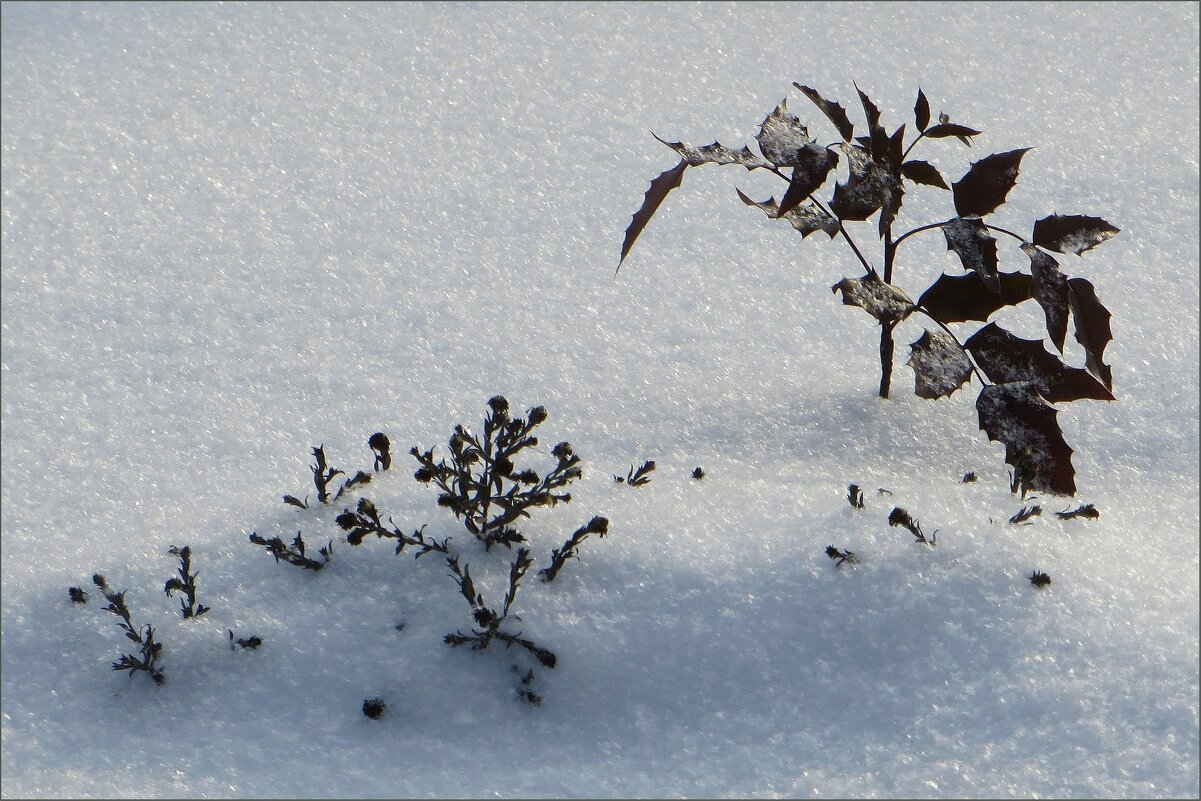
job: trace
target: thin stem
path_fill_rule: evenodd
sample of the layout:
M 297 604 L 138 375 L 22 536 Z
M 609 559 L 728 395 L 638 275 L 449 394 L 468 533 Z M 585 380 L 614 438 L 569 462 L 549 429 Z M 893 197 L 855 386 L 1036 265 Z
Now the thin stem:
M 893 267 L 895 255 L 895 244 L 892 239 L 891 225 L 884 231 L 884 274 L 883 279 L 886 284 L 892 284 Z
M 861 263 L 868 272 L 874 271 L 873 269 L 854 242 L 845 228 L 842 221 L 833 214 L 819 201 L 815 199 L 813 201 L 817 207 L 830 216 L 838 221 L 839 229 L 845 240 L 851 248 Z
M 946 224 L 950 220 L 924 225 L 909 231 L 897 238 L 893 244 L 894 249 L 906 239 L 915 234 L 935 228 L 940 228 Z
M 879 396 L 884 399 L 888 398 L 890 390 L 893 366 L 893 356 L 895 345 L 893 338 L 893 333 L 896 323 L 882 325 L 880 342 L 881 379 L 879 391 Z M 891 224 L 884 230 L 884 275 L 883 279 L 886 284 L 892 284 L 893 265 L 895 249 L 892 239 Z
M 985 227 L 991 230 L 1006 234 L 1018 240 L 1023 243 L 1027 241 L 1025 238 L 1013 232 L 1006 229 L 984 223 Z
M 870 272 L 872 268 L 852 239 L 846 230 L 841 220 L 835 215 L 823 204 L 817 198 L 811 197 L 812 202 L 823 212 L 838 222 L 840 232 L 859 260 L 866 270 Z M 791 179 L 785 175 L 775 166 L 765 168 L 787 182 L 791 183 Z
M 896 323 L 882 324 L 880 347 L 881 371 L 881 379 L 879 391 L 879 398 L 888 399 L 891 384 L 894 343 L 892 333 Z
M 902 163 L 910 152 L 917 144 L 920 141 L 925 137 L 925 133 L 923 130 L 914 140 L 904 152 L 901 158 Z

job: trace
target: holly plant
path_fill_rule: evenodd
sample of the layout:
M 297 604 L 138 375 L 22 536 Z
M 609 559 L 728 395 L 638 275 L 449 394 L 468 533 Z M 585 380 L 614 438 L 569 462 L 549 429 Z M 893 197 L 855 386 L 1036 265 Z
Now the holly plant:
M 928 100 L 920 88 L 914 110 L 914 134 L 906 144 L 906 123 L 889 133 L 875 104 L 856 86 L 866 119 L 866 133 L 858 137 L 844 107 L 809 87 L 793 83 L 833 124 L 841 140 L 831 145 L 819 144 L 783 101 L 763 120 L 756 138 L 759 156 L 745 146 L 736 150 L 716 142 L 699 147 L 656 138 L 679 155 L 681 161 L 655 178 L 625 233 L 618 270 L 636 240 L 669 193 L 680 185 L 687 169 L 708 164 L 735 165 L 776 175 L 787 184 L 781 199 L 757 201 L 736 189 L 740 201 L 792 226 L 803 238 L 820 231 L 832 239 L 841 236 L 865 272 L 860 277 L 845 277 L 832 287 L 846 305 L 861 307 L 880 325 L 880 398 L 890 396 L 895 327 L 910 316 L 920 315 L 931 324 L 910 347 L 916 394 L 924 398 L 945 398 L 976 377 L 983 386 L 976 401 L 980 429 L 1006 447 L 1006 462 L 1012 466 L 1013 489 L 1071 495 L 1076 491 L 1071 449 L 1063 438 L 1054 404 L 1081 399 L 1113 400 L 1111 369 L 1102 359 L 1111 339 L 1110 314 L 1087 279 L 1065 275 L 1050 252 L 1079 255 L 1116 235 L 1120 230 L 1097 216 L 1052 214 L 1036 221 L 1028 237 L 993 223 L 995 213 L 1015 185 L 1025 148 L 987 155 L 949 186 L 937 166 L 909 156 L 924 140 L 955 139 L 970 147 L 979 130 L 953 122 L 943 113 L 933 125 Z M 909 237 L 939 229 L 962 265 L 963 273 L 942 274 L 915 300 L 893 282 L 898 252 Z M 950 192 L 954 216 L 900 232 L 894 231 L 907 187 L 922 186 Z M 988 319 L 1000 310 L 1032 299 L 1042 308 L 1052 352 L 1042 340 L 1021 339 Z M 882 270 L 877 272 L 852 237 L 847 225 L 874 219 L 882 253 Z M 1028 270 L 1001 271 L 997 234 L 1015 243 Z M 1085 355 L 1083 368 L 1069 366 L 1062 360 L 1069 318 Z M 969 321 L 986 323 L 961 342 L 950 326 Z M 823 202 L 816 194 L 834 176 L 831 199 Z M 838 164 L 845 159 L 847 180 L 838 182 Z

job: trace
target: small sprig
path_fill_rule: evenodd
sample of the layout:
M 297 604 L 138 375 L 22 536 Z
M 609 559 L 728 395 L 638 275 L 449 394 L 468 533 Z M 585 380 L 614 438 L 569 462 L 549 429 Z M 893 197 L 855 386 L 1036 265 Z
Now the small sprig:
M 1029 507 L 1024 506 L 1014 515 L 1009 519 L 1009 523 L 1016 525 L 1020 524 L 1025 525 L 1030 525 L 1029 519 L 1041 515 L 1042 509 L 1040 505 L 1033 505 Z
M 653 460 L 647 460 L 640 466 L 636 470 L 632 464 L 625 478 L 618 476 L 613 477 L 617 483 L 625 483 L 631 486 L 640 487 L 650 483 L 652 479 L 648 475 L 656 469 L 656 462 Z
M 1074 510 L 1068 511 L 1067 510 L 1055 513 L 1058 518 L 1063 519 L 1072 519 L 1078 517 L 1088 519 L 1096 519 L 1100 517 L 1099 511 L 1095 508 L 1093 504 L 1089 503 L 1080 506 Z
M 372 434 L 368 441 L 369 448 L 373 451 L 375 456 L 373 469 L 377 471 L 387 471 L 391 466 L 390 443 L 389 438 L 381 432 Z
M 890 526 L 902 526 L 910 531 L 915 537 L 915 542 L 935 546 L 937 529 L 928 539 L 924 534 L 917 520 L 912 517 L 905 509 L 898 507 L 894 507 L 888 518 L 888 522 Z
M 339 500 L 345 492 L 358 486 L 362 486 L 371 482 L 371 476 L 361 471 L 357 471 L 354 476 L 346 480 L 335 495 L 333 499 L 335 501 Z
M 842 551 L 830 544 L 825 551 L 827 556 L 832 560 L 836 560 L 836 566 L 841 567 L 844 563 L 849 564 L 855 564 L 859 561 L 854 553 L 848 550 Z
M 409 452 L 421 465 L 413 477 L 421 483 L 434 484 L 440 492 L 437 504 L 451 510 L 470 532 L 485 544 L 486 550 L 498 542 L 509 547 L 525 540 L 511 526 L 522 517 L 530 517 L 530 509 L 571 501 L 571 494 L 558 491 L 583 475 L 579 459 L 568 442 L 558 443 L 551 452 L 557 463 L 543 477 L 531 469 L 518 469 L 514 460 L 521 451 L 539 444 L 532 431 L 549 417 L 541 405 L 528 410 L 526 417 L 510 417 L 508 400 L 498 395 L 488 401 L 491 412 L 484 420 L 483 437 L 478 437 L 462 425 L 456 426 L 448 442 L 450 460 L 434 459 L 432 449 L 423 451 L 414 446 Z
M 87 600 L 87 593 L 82 588 L 73 586 L 68 588 L 69 599 L 76 604 L 86 604 Z
M 120 658 L 112 663 L 112 670 L 128 670 L 131 677 L 140 670 L 146 672 L 156 684 L 162 685 L 165 681 L 165 675 L 157 663 L 161 656 L 163 645 L 155 639 L 155 629 L 149 624 L 139 628 L 132 624 L 130 612 L 125 601 L 125 591 L 117 593 L 109 587 L 104 576 L 100 574 L 93 574 L 93 581 L 109 603 L 105 610 L 121 618 L 120 626 L 125 633 L 125 637 L 139 646 L 139 654 L 120 653 Z
M 691 475 L 692 478 L 696 480 L 701 480 L 705 477 L 706 473 L 702 468 L 698 466 L 694 470 Z
M 553 581 L 559 571 L 568 559 L 577 558 L 576 551 L 580 544 L 591 534 L 595 534 L 599 537 L 604 538 L 608 532 L 609 520 L 603 517 L 597 516 L 575 531 L 560 549 L 555 549 L 552 553 L 552 560 L 550 566 L 539 571 L 540 578 L 547 583 Z
M 227 630 L 230 643 L 231 650 L 235 650 L 238 648 L 254 650 L 260 647 L 263 641 L 262 638 L 256 635 L 246 638 L 237 638 L 236 641 L 232 630 Z
M 278 563 L 282 559 L 293 565 L 315 571 L 321 570 L 331 559 L 333 550 L 331 541 L 318 551 L 325 561 L 321 562 L 306 557 L 306 546 L 299 530 L 290 548 L 279 536 L 274 537 L 269 540 L 262 537 L 253 532 L 249 535 L 249 542 L 265 547 Z
M 345 510 L 336 518 L 336 522 L 347 534 L 347 542 L 354 546 L 360 545 L 366 536 L 373 534 L 382 539 L 387 538 L 397 540 L 395 554 L 400 555 L 408 545 L 417 548 L 416 559 L 430 552 L 448 553 L 447 544 L 450 538 L 439 541 L 424 535 L 425 526 L 415 530 L 411 536 L 404 534 L 389 517 L 390 528 L 384 526 L 377 508 L 372 501 L 366 498 L 360 498 L 356 511 Z
M 344 475 L 343 471 L 330 468 L 327 463 L 323 445 L 313 448 L 312 452 L 315 462 L 310 468 L 313 476 L 319 502 L 324 505 L 329 503 L 330 499 L 328 486 L 337 475 Z
M 852 508 L 859 509 L 864 509 L 865 505 L 863 492 L 857 484 L 851 483 L 848 488 L 847 498 Z
M 1047 587 L 1051 584 L 1051 579 L 1048 575 L 1037 570 L 1035 570 L 1029 580 L 1034 586 L 1040 589 Z
M 169 550 L 170 554 L 178 556 L 180 560 L 180 566 L 178 570 L 178 576 L 168 579 L 164 587 L 165 594 L 169 597 L 178 592 L 185 596 L 181 601 L 181 615 L 185 619 L 201 616 L 210 611 L 210 607 L 196 604 L 196 579 L 199 574 L 190 572 L 191 566 L 191 553 L 190 546 L 177 547 L 173 545 Z
M 966 472 L 963 476 L 960 483 L 973 483 L 977 482 L 978 478 L 976 472 Z
M 554 653 L 517 634 L 501 631 L 500 627 L 508 618 L 521 581 L 533 561 L 527 548 L 520 548 L 510 568 L 509 586 L 502 609 L 499 613 L 486 605 L 482 596 L 475 589 L 468 566 L 460 568 L 457 556 L 448 556 L 446 560 L 452 576 L 459 585 L 460 591 L 471 607 L 473 617 L 478 627 L 469 636 L 460 631 L 445 635 L 444 641 L 451 646 L 470 645 L 472 650 L 484 650 L 495 639 L 503 642 L 508 646 L 516 645 L 528 651 L 545 667 L 554 668 L 557 660 Z

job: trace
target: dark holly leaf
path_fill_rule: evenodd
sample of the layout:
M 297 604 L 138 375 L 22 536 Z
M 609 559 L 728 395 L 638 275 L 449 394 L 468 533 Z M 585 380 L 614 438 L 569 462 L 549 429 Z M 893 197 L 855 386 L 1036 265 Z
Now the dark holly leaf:
M 918 130 L 924 132 L 929 124 L 930 118 L 930 107 L 927 99 L 920 87 L 914 109 L 916 126 Z
M 868 125 L 870 144 L 869 150 L 872 158 L 878 163 L 884 162 L 889 152 L 889 141 L 884 129 L 880 123 L 880 111 L 865 93 L 860 90 L 856 83 L 855 87 L 864 109 Z
M 895 171 L 901 167 L 904 150 L 904 134 L 906 125 L 902 124 L 888 140 L 887 159 L 888 166 Z
M 1069 291 L 1066 277 L 1060 272 L 1058 264 L 1052 257 L 1028 243 L 1022 243 L 1021 248 L 1031 259 L 1032 295 L 1044 311 L 1048 333 L 1052 342 L 1062 355 L 1066 335 L 1069 306 Z
M 805 200 L 825 182 L 830 172 L 838 163 L 838 154 L 822 146 L 810 143 L 803 146 L 795 155 L 791 180 L 788 189 L 781 200 L 777 216 L 785 215 Z
M 1111 314 L 1097 298 L 1095 288 L 1092 283 L 1082 278 L 1068 278 L 1070 308 L 1075 324 L 1074 336 L 1086 351 L 1086 368 L 1105 384 L 1106 388 L 1112 390 L 1112 369 L 1103 363 L 1104 350 L 1113 337 L 1110 324 Z
M 933 332 L 926 330 L 920 339 L 911 344 L 911 353 L 908 364 L 913 367 L 915 375 L 915 393 L 920 397 L 932 399 L 950 396 L 956 390 L 963 386 L 971 377 L 972 366 L 970 361 L 954 338 L 943 332 Z
M 1008 193 L 1016 183 L 1021 159 L 1030 148 L 1023 148 L 1003 153 L 993 154 L 972 164 L 963 178 L 952 186 L 956 213 L 961 217 L 988 215 L 1004 202 Z
M 955 276 L 944 274 L 919 298 L 919 305 L 931 317 L 945 324 L 970 320 L 987 321 L 990 315 L 1007 305 L 1016 305 L 1031 298 L 1031 277 L 1023 273 L 998 273 L 999 292 L 991 289 L 986 285 L 980 273 L 971 272 L 965 275 Z
M 1056 214 L 1037 221 L 1034 226 L 1033 244 L 1058 252 L 1080 254 L 1117 235 L 1121 231 L 1101 218 L 1078 215 L 1064 216 Z
M 987 287 L 994 291 L 999 291 L 997 245 L 995 240 L 988 232 L 986 225 L 979 219 L 954 218 L 942 226 L 947 243 L 947 248 L 958 255 L 965 270 L 974 271 L 979 274 Z
M 689 165 L 687 160 L 683 160 L 678 164 L 653 179 L 646 193 L 642 207 L 633 216 L 631 222 L 626 231 L 619 262 L 618 270 L 638 237 L 667 195 L 674 189 L 680 186 L 684 172 Z
M 797 117 L 788 112 L 786 98 L 764 120 L 756 138 L 760 149 L 766 159 L 779 167 L 798 165 L 799 152 L 814 140 L 809 136 L 806 126 L 802 125 Z
M 916 183 L 939 187 L 946 190 L 950 189 L 937 169 L 926 161 L 911 160 L 903 163 L 901 167 L 901 172 L 904 177 Z
M 709 163 L 720 165 L 739 164 L 750 170 L 770 167 L 768 163 L 756 156 L 745 146 L 735 150 L 716 142 L 701 147 L 697 147 L 678 142 L 669 142 L 651 133 L 659 141 L 676 151 L 690 166 L 698 166 Z
M 928 138 L 944 138 L 954 136 L 958 138 L 967 145 L 971 147 L 970 137 L 981 134 L 982 132 L 963 125 L 948 123 L 940 123 L 925 130 L 924 135 Z
M 837 129 L 844 142 L 851 142 L 853 134 L 853 126 L 848 117 L 844 108 L 838 103 L 825 100 L 817 91 L 809 87 L 803 86 L 798 83 L 794 82 L 794 87 L 801 91 L 821 110 Z
M 853 84 L 857 92 L 863 106 L 869 129 L 880 126 L 880 111 L 865 93 L 858 88 L 857 84 Z
M 1015 382 L 989 385 L 983 388 L 976 402 L 980 428 L 985 431 L 990 440 L 1003 442 L 1006 447 L 1006 462 L 1025 474 L 1025 483 L 1029 488 L 1042 492 L 1069 495 L 1075 494 L 1074 469 L 1071 463 L 1072 450 L 1065 441 L 1057 421 L 1057 410 L 1043 399 L 1035 386 L 1027 382 Z
M 860 306 L 882 323 L 893 323 L 904 319 L 915 308 L 912 300 L 902 291 L 891 285 L 884 282 L 875 271 L 871 270 L 861 279 L 844 278 L 832 287 L 833 292 L 842 292 L 844 305 Z
M 755 202 L 739 190 L 736 190 L 740 199 L 747 205 L 759 208 L 769 217 L 775 219 L 781 217 L 786 220 L 797 230 L 801 232 L 803 238 L 816 231 L 825 231 L 831 239 L 839 232 L 839 222 L 813 203 L 802 204 L 780 216 L 774 196 L 763 202 Z
M 1019 337 L 990 322 L 965 342 L 965 346 L 971 353 L 977 364 L 993 383 L 1029 382 L 1049 402 L 1071 401 L 1084 398 L 1113 401 L 1113 395 L 1098 379 L 1085 370 L 1070 367 L 1045 349 L 1042 340 L 1027 340 Z
M 837 183 L 829 207 L 840 220 L 865 220 L 882 207 L 884 196 L 885 173 L 875 163 L 864 148 L 844 144 L 841 146 L 847 157 L 849 172 L 849 178 L 847 184 Z

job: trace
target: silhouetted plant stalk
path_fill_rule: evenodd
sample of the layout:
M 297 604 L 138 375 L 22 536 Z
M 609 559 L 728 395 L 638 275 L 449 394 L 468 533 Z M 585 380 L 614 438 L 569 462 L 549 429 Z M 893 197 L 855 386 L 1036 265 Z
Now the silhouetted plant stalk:
M 594 534 L 601 538 L 605 537 L 608 532 L 609 522 L 605 517 L 593 517 L 589 522 L 577 529 L 562 547 L 553 551 L 551 563 L 548 567 L 539 571 L 539 575 L 543 581 L 549 583 L 554 579 L 567 560 L 577 557 L 577 550 L 580 545 L 589 535 Z
M 949 185 L 934 165 L 907 157 L 924 140 L 955 138 L 967 146 L 981 131 L 954 122 L 944 113 L 932 125 L 929 101 L 920 89 L 914 108 L 914 137 L 905 145 L 906 124 L 887 132 L 875 103 L 855 86 L 867 122 L 866 135 L 857 136 L 845 109 L 809 87 L 793 83 L 835 126 L 842 140 L 835 145 L 819 145 L 783 100 L 762 122 L 756 139 L 761 155 L 715 142 L 700 147 L 656 138 L 678 154 L 680 163 L 653 179 L 625 234 L 618 268 L 668 194 L 681 185 L 686 170 L 707 164 L 730 165 L 771 173 L 788 184 L 782 198 L 755 201 L 738 189 L 740 201 L 790 225 L 804 237 L 821 230 L 832 239 L 840 234 L 865 272 L 861 278 L 845 277 L 832 287 L 844 304 L 861 307 L 880 324 L 880 397 L 887 398 L 891 391 L 895 327 L 917 312 L 937 325 L 910 345 L 916 395 L 926 398 L 946 398 L 976 376 L 983 386 L 976 403 L 980 430 L 1006 446 L 1006 462 L 1015 467 L 1014 488 L 1070 495 L 1076 492 L 1070 449 L 1064 440 L 1052 404 L 1087 398 L 1113 401 L 1111 368 L 1102 360 L 1111 337 L 1110 316 L 1089 280 L 1066 277 L 1048 251 L 1080 254 L 1115 236 L 1120 230 L 1099 217 L 1053 214 L 1035 222 L 1029 238 L 983 220 L 1005 203 L 1028 147 L 990 155 L 973 163 L 961 179 Z M 915 301 L 893 283 L 899 246 L 911 236 L 939 229 L 965 269 L 965 275 L 942 275 Z M 1074 336 L 1086 353 L 1084 369 L 1071 367 L 1045 349 L 1042 340 L 1023 340 L 991 322 L 962 342 L 948 325 L 968 321 L 987 322 L 996 311 L 1033 299 L 1042 308 L 1051 345 L 1062 355 L 1069 317 L 1075 322 Z M 951 192 L 955 216 L 895 235 L 894 229 L 908 182 Z M 882 271 L 877 271 L 848 231 L 848 223 L 866 221 L 875 216 L 882 250 Z M 1029 261 L 1029 272 L 1000 272 L 996 233 L 1015 240 Z M 848 181 L 835 183 L 831 199 L 824 203 L 814 195 L 828 181 L 842 158 L 846 160 Z M 1029 452 L 1029 466 L 1019 469 L 1016 461 Z
M 652 480 L 648 475 L 656 469 L 656 462 L 653 460 L 648 460 L 636 469 L 632 464 L 625 478 L 615 475 L 614 478 L 617 483 L 624 483 L 630 486 L 639 487 L 649 484 Z M 695 471 L 694 472 L 694 477 L 698 477 Z M 703 477 L 703 470 L 700 475 L 699 477 Z
M 390 443 L 389 438 L 381 432 L 377 432 L 369 438 L 368 443 L 374 454 L 374 462 L 373 466 L 376 471 L 387 471 L 391 466 Z
M 262 645 L 263 641 L 261 637 L 254 635 L 247 638 L 236 638 L 232 630 L 227 630 L 231 650 L 236 650 L 239 648 L 246 650 L 256 650 Z
M 860 487 L 853 483 L 848 486 L 847 498 L 852 508 L 862 510 L 865 506 L 864 496 Z
M 1063 519 L 1073 519 L 1078 517 L 1088 519 L 1096 519 L 1100 516 L 1099 512 L 1092 503 L 1082 505 L 1070 511 L 1066 510 L 1055 513 L 1058 518 Z
M 554 653 L 521 636 L 521 632 L 515 633 L 501 630 L 501 626 L 507 621 L 521 581 L 533 562 L 528 549 L 523 547 L 518 549 L 510 568 L 508 588 L 503 605 L 499 613 L 486 604 L 481 594 L 476 591 L 470 573 L 469 566 L 460 567 L 457 556 L 448 556 L 446 562 L 460 588 L 460 592 L 470 605 L 476 626 L 469 635 L 459 631 L 446 635 L 444 641 L 451 646 L 470 645 L 472 650 L 484 650 L 495 640 L 504 642 L 506 647 L 515 645 L 528 651 L 545 667 L 554 668 L 557 660 Z
M 414 446 L 410 451 L 421 467 L 413 475 L 418 481 L 436 486 L 439 491 L 438 504 L 450 510 L 487 549 L 497 542 L 510 548 L 526 539 L 511 525 L 521 518 L 530 516 L 529 509 L 571 501 L 570 493 L 558 491 L 582 475 L 580 460 L 567 442 L 561 442 L 551 450 L 556 463 L 543 477 L 530 468 L 518 469 L 514 461 L 520 452 L 539 443 L 531 431 L 547 419 L 546 410 L 540 406 L 530 409 L 525 417 L 510 417 L 508 400 L 497 395 L 489 400 L 490 413 L 484 420 L 482 437 L 478 437 L 462 425 L 457 425 L 448 442 L 450 460 L 434 458 L 432 449 L 423 451 Z
M 190 546 L 177 547 L 173 546 L 169 549 L 169 553 L 179 557 L 180 563 L 177 576 L 168 579 L 164 587 L 165 594 L 169 597 L 178 592 L 185 596 L 180 600 L 182 617 L 186 619 L 204 615 L 210 608 L 196 603 L 196 580 L 198 573 L 191 573 L 191 553 Z
M 1030 525 L 1031 518 L 1041 515 L 1042 509 L 1040 505 L 1032 505 L 1028 507 L 1024 506 L 1009 519 L 1009 523 L 1015 525 Z
M 319 571 L 332 559 L 332 540 L 318 551 L 323 558 L 324 562 L 319 562 L 306 556 L 307 548 L 299 531 L 290 546 L 277 536 L 268 540 L 252 532 L 249 536 L 249 542 L 265 547 L 278 563 L 281 559 L 291 564 L 308 570 Z
M 831 544 L 825 551 L 827 556 L 832 560 L 836 560 L 836 567 L 840 567 L 846 564 L 855 564 L 859 561 L 854 553 L 847 550 L 840 550 Z
M 910 531 L 915 536 L 915 542 L 935 546 L 937 530 L 927 538 L 924 534 L 918 521 L 912 517 L 908 511 L 896 506 L 889 515 L 888 522 L 890 526 L 901 526 Z
M 102 593 L 108 602 L 104 610 L 113 614 L 121 619 L 120 627 L 124 631 L 126 638 L 139 646 L 138 654 L 121 653 L 120 658 L 112 663 L 112 670 L 128 670 L 131 677 L 138 672 L 146 672 L 155 683 L 160 685 L 165 682 L 165 676 L 158 663 L 162 653 L 162 644 L 156 640 L 154 628 L 148 624 L 142 627 L 136 627 L 132 622 L 130 612 L 125 601 L 125 591 L 115 592 L 109 587 L 104 576 L 100 574 L 93 574 L 93 582 Z
M 366 536 L 373 534 L 382 539 L 397 539 L 395 554 L 400 555 L 406 547 L 413 547 L 418 550 L 414 558 L 418 558 L 430 552 L 448 553 L 447 545 L 451 538 L 440 541 L 424 536 L 425 525 L 414 531 L 412 535 L 406 535 L 389 519 L 390 528 L 383 525 L 379 512 L 373 502 L 366 498 L 361 498 L 355 511 L 346 510 L 336 518 L 336 522 L 347 534 L 347 541 L 354 546 L 360 545 Z
M 355 476 L 345 479 L 331 499 L 329 486 L 337 476 L 346 474 L 341 470 L 329 467 L 323 446 L 313 447 L 314 464 L 310 466 L 319 503 L 326 505 L 341 498 L 345 492 L 356 487 L 370 483 L 371 476 L 361 471 L 357 471 Z M 283 495 L 283 502 L 304 509 L 308 509 L 307 498 L 304 502 L 291 495 Z M 378 433 L 369 440 L 369 445 L 375 450 L 373 442 L 384 445 L 384 454 L 387 455 L 387 437 Z M 376 464 L 381 462 L 378 450 Z M 382 443 L 375 437 L 383 437 Z M 390 455 L 388 461 L 390 465 Z

